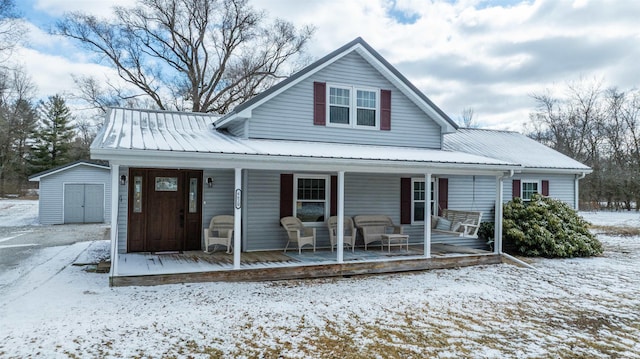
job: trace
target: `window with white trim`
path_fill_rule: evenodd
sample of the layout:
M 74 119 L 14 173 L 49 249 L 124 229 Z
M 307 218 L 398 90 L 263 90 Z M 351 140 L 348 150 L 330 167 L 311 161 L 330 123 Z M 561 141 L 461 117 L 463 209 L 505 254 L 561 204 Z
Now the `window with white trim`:
M 321 175 L 296 175 L 294 183 L 294 215 L 305 223 L 322 223 L 328 218 L 329 210 L 329 197 L 330 193 L 329 186 L 329 176 Z
M 412 179 L 412 223 L 424 223 L 425 213 L 426 192 L 424 179 Z M 430 188 L 431 196 L 431 213 L 432 215 L 436 213 L 436 202 L 435 181 L 436 180 L 432 179 Z
M 327 88 L 328 99 L 327 104 L 328 107 L 327 112 L 327 124 L 331 126 L 338 126 L 360 128 L 379 129 L 379 89 L 360 88 L 351 86 L 332 85 L 328 85 Z
M 541 193 L 539 191 L 539 182 L 537 181 L 524 181 L 524 179 L 521 183 L 521 197 L 523 201 L 530 201 L 533 194 Z

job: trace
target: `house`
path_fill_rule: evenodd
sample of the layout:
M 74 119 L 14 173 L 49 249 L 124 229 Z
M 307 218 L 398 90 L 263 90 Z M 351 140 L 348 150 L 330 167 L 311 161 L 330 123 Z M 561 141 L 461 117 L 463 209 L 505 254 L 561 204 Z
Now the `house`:
M 109 166 L 90 161 L 80 160 L 29 176 L 30 181 L 39 182 L 39 223 L 44 224 L 91 223 L 109 223 L 111 219 L 111 178 Z
M 502 157 L 491 150 L 466 148 L 464 135 L 472 142 L 483 140 L 485 132 L 460 129 L 452 120 L 362 39 L 357 38 L 221 117 L 205 114 L 111 108 L 104 126 L 91 147 L 92 158 L 110 161 L 111 169 L 112 249 L 111 283 L 115 285 L 206 280 L 310 277 L 409 270 L 500 261 L 500 233 L 498 229 L 495 253 L 470 252 L 476 256 L 456 262 L 435 258 L 431 250 L 436 243 L 453 247 L 483 248 L 485 244 L 476 238 L 432 235 L 431 214 L 441 213 L 443 208 L 482 212 L 484 221 L 493 221 L 501 228 L 503 192 L 518 178 L 525 195 L 533 191 L 556 190 L 555 180 L 567 181 L 591 170 L 578 162 L 567 167 L 546 168 L 547 156 L 568 162 L 573 161 L 539 144 L 527 146 L 526 151 L 541 151 L 541 157 L 530 163 L 519 157 Z M 269 252 L 282 253 L 288 239 L 279 219 L 294 215 L 316 230 L 317 248 L 330 249 L 326 220 L 331 216 L 354 216 L 363 214 L 386 215 L 402 227 L 415 251 L 411 257 L 373 258 L 370 250 L 356 258 L 342 249 L 343 237 L 339 229 L 337 251 L 324 261 L 304 262 L 321 255 L 305 250 L 296 263 L 278 256 L 279 265 L 250 264 L 247 258 Z M 203 230 L 214 215 L 234 215 L 233 254 L 209 267 L 212 257 L 201 258 L 188 265 L 168 265 L 166 253 L 203 251 Z M 537 187 L 530 187 L 528 180 L 538 173 L 544 174 Z

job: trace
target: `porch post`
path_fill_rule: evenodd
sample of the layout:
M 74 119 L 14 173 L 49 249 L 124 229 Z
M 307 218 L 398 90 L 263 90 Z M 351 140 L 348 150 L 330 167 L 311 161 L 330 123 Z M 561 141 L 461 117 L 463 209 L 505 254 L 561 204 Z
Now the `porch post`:
M 111 251 L 111 257 L 110 277 L 117 275 L 118 259 L 117 240 L 118 242 L 118 209 L 120 192 L 119 177 L 119 165 L 111 165 L 111 212 L 110 229 Z
M 242 168 L 235 168 L 235 180 L 234 203 L 234 234 L 233 255 L 234 253 L 233 265 L 234 269 L 240 269 L 241 259 L 241 245 L 242 201 Z
M 431 180 L 432 176 L 430 172 L 425 175 L 425 192 L 424 231 L 424 239 L 423 243 L 424 247 L 423 252 L 426 258 L 431 258 L 431 249 L 430 251 L 431 243 L 431 186 Z
M 495 222 L 494 253 L 498 254 L 502 254 L 502 234 L 503 212 L 503 176 L 496 176 L 496 191 L 495 212 L 494 210 L 495 215 L 494 224 Z
M 344 257 L 343 249 L 344 241 L 344 171 L 339 171 L 337 181 L 337 242 L 337 263 L 343 263 Z

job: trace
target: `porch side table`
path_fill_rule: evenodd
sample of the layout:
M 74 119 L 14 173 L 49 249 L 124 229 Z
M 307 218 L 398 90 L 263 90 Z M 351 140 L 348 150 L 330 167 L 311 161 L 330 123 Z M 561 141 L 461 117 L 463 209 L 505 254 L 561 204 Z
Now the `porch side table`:
M 401 234 L 382 234 L 381 236 L 383 247 L 387 244 L 388 250 L 389 253 L 392 245 L 396 245 L 400 247 L 402 250 L 402 246 L 406 244 L 407 250 L 408 251 L 409 250 L 408 241 L 409 235 Z

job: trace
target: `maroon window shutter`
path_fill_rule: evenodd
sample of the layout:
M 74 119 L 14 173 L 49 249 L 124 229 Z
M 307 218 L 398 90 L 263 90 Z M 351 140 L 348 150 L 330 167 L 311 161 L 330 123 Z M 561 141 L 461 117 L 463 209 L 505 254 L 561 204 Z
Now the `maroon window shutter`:
M 412 183 L 411 178 L 401 178 L 401 191 L 400 195 L 401 199 L 401 207 L 400 220 L 401 224 L 411 224 L 412 200 Z
M 280 218 L 294 215 L 293 214 L 293 196 L 294 184 L 293 182 L 294 178 L 293 174 L 280 174 Z
M 330 187 L 331 185 L 330 194 L 330 216 L 336 216 L 337 214 L 337 194 L 338 190 L 337 185 L 337 176 L 331 176 L 331 180 Z
M 391 90 L 380 90 L 380 130 L 384 130 L 388 131 L 391 130 Z
M 448 178 L 439 178 L 438 183 L 438 215 L 442 215 L 442 210 L 448 208 Z
M 542 195 L 546 197 L 550 196 L 549 195 L 549 181 L 547 180 L 542 180 Z
M 512 196 L 513 198 L 517 198 L 521 197 L 521 181 L 519 180 L 513 180 L 512 183 Z
M 321 82 L 314 82 L 314 125 L 325 126 L 326 122 L 326 84 Z

